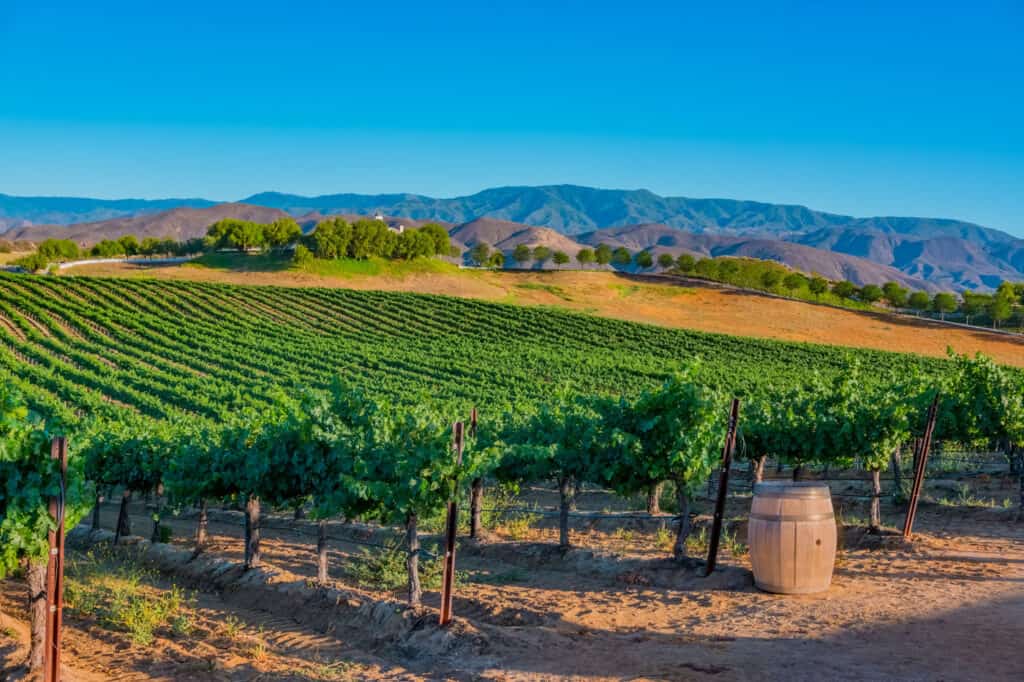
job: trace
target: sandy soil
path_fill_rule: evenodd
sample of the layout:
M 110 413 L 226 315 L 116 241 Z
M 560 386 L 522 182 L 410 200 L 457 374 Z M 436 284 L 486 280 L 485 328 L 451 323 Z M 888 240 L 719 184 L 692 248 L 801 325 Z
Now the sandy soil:
M 684 285 L 638 281 L 627 276 L 604 272 L 514 272 L 462 271 L 451 274 L 416 274 L 403 277 L 376 276 L 333 278 L 286 271 L 280 272 L 230 271 L 196 267 L 142 267 L 135 265 L 83 266 L 72 271 L 75 275 L 136 276 L 290 286 L 316 286 L 405 291 L 441 294 L 529 305 L 547 305 L 564 307 L 603 316 L 674 327 L 758 337 L 849 346 L 944 356 L 948 347 L 960 353 L 984 352 L 1003 363 L 1024 366 L 1024 338 L 964 329 L 896 315 L 858 312 L 746 293 L 690 281 Z
M 320 631 L 263 611 L 258 603 L 240 609 L 237 597 L 198 592 L 199 633 L 184 639 L 162 637 L 154 647 L 132 646 L 120 635 L 71 613 L 68 664 L 86 682 L 96 679 L 296 679 L 674 680 L 815 679 L 1021 679 L 1024 673 L 1020 644 L 1024 635 L 1024 525 L 1015 519 L 1017 510 L 929 504 L 920 509 L 915 543 L 905 546 L 892 537 L 867 536 L 856 525 L 846 525 L 832 589 L 820 596 L 784 597 L 760 593 L 750 585 L 745 554 L 723 553 L 720 572 L 706 581 L 665 565 L 664 552 L 655 546 L 655 521 L 574 521 L 574 543 L 584 548 L 563 556 L 549 548 L 555 532 L 550 523 L 534 525 L 520 541 L 508 540 L 508 525 L 481 547 L 462 546 L 457 566 L 466 573 L 454 604 L 457 616 L 472 628 L 484 645 L 452 659 L 427 661 L 341 633 Z M 284 576 L 313 576 L 311 525 L 273 515 L 265 532 L 264 561 Z M 224 516 L 212 526 L 215 553 L 239 561 L 241 527 Z M 1016 480 L 1004 475 L 967 480 L 978 497 L 1013 500 Z M 331 552 L 332 579 L 339 585 L 358 590 L 344 574 L 345 558 L 359 549 L 334 543 Z M 7 580 L 0 591 L 0 608 L 15 614 L 24 585 Z M 836 497 L 841 519 L 864 515 L 860 502 Z M 177 543 L 187 546 L 193 519 L 171 519 Z M 12 659 L 25 636 L 20 630 L 0 644 L 0 653 Z M 749 496 L 732 497 L 727 516 L 741 520 L 749 506 Z M 598 510 L 615 505 L 597 493 L 581 497 L 581 507 Z M 137 504 L 132 517 L 138 531 L 149 530 L 144 508 Z M 933 499 L 961 484 L 938 480 L 931 488 Z M 833 484 L 835 494 L 864 491 L 859 482 Z M 903 510 L 886 504 L 885 521 L 895 526 Z M 107 504 L 101 525 L 111 527 L 117 509 Z M 224 622 L 236 618 L 240 632 L 226 635 Z M 532 491 L 531 499 L 547 503 L 549 493 Z M 437 593 L 427 594 L 427 605 L 437 607 Z

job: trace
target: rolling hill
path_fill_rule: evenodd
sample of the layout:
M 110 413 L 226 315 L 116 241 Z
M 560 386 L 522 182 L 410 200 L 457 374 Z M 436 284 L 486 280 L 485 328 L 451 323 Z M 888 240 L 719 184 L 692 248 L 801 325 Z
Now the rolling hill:
M 586 243 L 590 234 L 616 227 L 619 237 L 633 244 L 647 244 L 652 227 L 657 225 L 659 248 L 715 255 L 747 255 L 775 259 L 801 269 L 866 282 L 885 272 L 884 279 L 897 279 L 927 282 L 930 289 L 991 289 L 1003 280 L 1024 280 L 1024 241 L 1005 232 L 962 221 L 936 218 L 884 217 L 859 218 L 813 210 L 803 206 L 734 200 L 663 197 L 645 190 L 609 190 L 567 185 L 492 188 L 465 197 L 435 198 L 414 194 L 334 194 L 314 197 L 268 192 L 251 196 L 239 203 L 289 213 L 309 225 L 322 215 L 364 215 L 378 211 L 403 221 L 437 220 L 453 226 L 471 225 L 481 218 L 519 228 L 488 226 L 485 232 L 497 231 L 488 242 L 508 252 L 520 241 L 550 242 L 567 251 L 575 243 Z M 76 239 L 92 230 L 98 234 L 124 227 L 159 230 L 158 222 L 96 224 L 96 215 L 152 213 L 162 208 L 212 204 L 200 199 L 172 199 L 159 201 L 22 198 L 0 195 L 0 232 L 6 239 L 37 239 L 44 236 L 68 235 Z M 453 231 L 453 239 L 468 245 L 472 230 Z M 78 225 L 63 234 L 57 226 L 91 220 L 90 227 Z M 528 232 L 526 228 L 547 228 L 567 238 L 560 240 L 545 232 Z M 53 223 L 43 231 L 25 224 Z M 679 237 L 664 234 L 673 229 Z

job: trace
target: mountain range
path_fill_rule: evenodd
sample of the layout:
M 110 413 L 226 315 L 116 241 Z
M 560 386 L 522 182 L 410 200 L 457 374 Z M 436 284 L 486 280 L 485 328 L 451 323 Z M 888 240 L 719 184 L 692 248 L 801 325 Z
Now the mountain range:
M 272 192 L 256 194 L 234 204 L 221 204 L 203 199 L 125 200 L 14 197 L 0 194 L 0 237 L 32 240 L 63 235 L 86 242 L 129 231 L 140 236 L 183 236 L 202 231 L 214 215 L 272 219 L 265 216 L 289 214 L 308 226 L 324 215 L 381 213 L 411 222 L 434 220 L 451 225 L 453 240 L 472 246 L 473 236 L 510 252 L 515 243 L 544 243 L 565 250 L 602 241 L 655 251 L 768 258 L 832 278 L 847 278 L 859 283 L 894 279 L 930 289 L 991 289 L 1003 280 L 1024 280 L 1024 240 L 994 229 L 959 220 L 905 217 L 854 217 L 813 210 L 803 206 L 722 199 L 666 198 L 645 190 L 611 190 L 565 185 L 493 188 L 468 196 L 442 199 L 413 194 L 339 194 L 310 197 Z

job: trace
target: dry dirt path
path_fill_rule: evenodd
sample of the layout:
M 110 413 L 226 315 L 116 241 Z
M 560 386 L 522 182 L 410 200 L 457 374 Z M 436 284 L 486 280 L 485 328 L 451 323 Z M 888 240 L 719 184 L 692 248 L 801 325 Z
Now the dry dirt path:
M 550 542 L 550 529 L 535 530 L 527 543 L 494 542 L 483 552 L 462 552 L 459 569 L 492 579 L 463 582 L 454 610 L 478 632 L 485 646 L 452 658 L 426 662 L 389 648 L 354 645 L 340 633 L 322 632 L 281 616 L 223 601 L 217 594 L 198 593 L 202 621 L 214 634 L 228 617 L 238 619 L 244 632 L 262 640 L 267 651 L 255 661 L 244 637 L 234 644 L 212 635 L 194 646 L 170 642 L 162 653 L 125 645 L 113 634 L 72 624 L 70 665 L 113 679 L 329 679 L 668 680 L 826 679 L 991 680 L 1024 678 L 1024 658 L 1019 654 L 1024 635 L 1024 526 L 1008 510 L 927 506 L 919 514 L 920 537 L 911 548 L 871 538 L 842 550 L 831 591 L 821 596 L 781 597 L 762 593 L 746 584 L 715 583 L 718 589 L 668 588 L 649 583 L 652 572 L 617 575 L 590 571 L 587 561 L 606 567 L 629 558 L 658 556 L 649 536 L 580 531 L 579 544 L 629 549 L 617 558 L 606 553 L 568 563 L 552 552 L 537 554 L 538 541 Z M 265 533 L 264 562 L 288 575 L 313 576 L 312 545 L 301 521 L 291 531 L 282 517 Z M 225 521 L 213 523 L 213 552 L 238 561 L 241 527 Z M 334 545 L 331 552 L 332 576 L 344 582 L 343 561 L 357 548 Z M 169 521 L 180 543 L 186 544 L 194 521 L 183 518 Z M 318 677 L 315 670 L 336 660 L 344 661 L 343 677 Z M 116 509 L 111 505 L 104 509 L 103 526 L 111 527 Z M 137 531 L 149 530 L 140 507 L 134 517 Z M 746 560 L 729 557 L 725 564 L 742 567 Z M 436 606 L 437 594 L 430 593 L 426 603 Z M 12 607 L 8 589 L 4 609 Z M 211 658 L 221 662 L 209 670 Z

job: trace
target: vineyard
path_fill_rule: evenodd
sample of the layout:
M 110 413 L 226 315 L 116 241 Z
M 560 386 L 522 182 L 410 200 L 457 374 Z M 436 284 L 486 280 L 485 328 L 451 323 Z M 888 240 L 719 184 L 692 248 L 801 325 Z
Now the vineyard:
M 423 608 L 442 549 L 436 542 L 449 501 L 469 507 L 463 530 L 479 543 L 494 520 L 531 512 L 551 518 L 551 547 L 569 557 L 578 541 L 577 500 L 596 490 L 613 506 L 646 498 L 645 517 L 659 523 L 655 544 L 667 565 L 619 562 L 615 579 L 691 581 L 702 564 L 694 558 L 695 521 L 722 450 L 731 397 L 743 401 L 738 457 L 754 482 L 766 476 L 768 461 L 787 467 L 794 478 L 858 471 L 867 489 L 848 494 L 864 503 L 865 529 L 879 535 L 887 522 L 883 498 L 900 499 L 906 458 L 925 432 L 944 446 L 995 449 L 984 475 L 1007 480 L 1024 468 L 1024 374 L 979 356 L 944 360 L 671 330 L 559 311 L 421 295 L 170 282 L 0 275 L 0 452 L 0 472 L 18 482 L 4 493 L 0 527 L 9 541 L 0 574 L 45 553 L 46 495 L 55 495 L 54 466 L 45 453 L 50 435 L 67 434 L 71 443 L 70 484 L 59 492 L 70 526 L 93 509 L 91 529 L 102 528 L 103 499 L 116 500 L 114 546 L 144 519 L 154 547 L 186 543 L 189 557 L 239 552 L 237 567 L 253 576 L 264 565 L 264 535 L 280 512 L 308 517 L 308 530 L 289 525 L 290 546 L 305 542 L 308 559 L 296 562 L 324 589 L 341 570 L 349 584 L 391 570 L 388 557 L 400 557 L 402 594 L 414 613 Z M 550 507 L 523 510 L 507 499 L 543 483 Z M 337 542 L 374 547 L 374 555 L 332 563 Z M 522 561 L 485 542 L 476 550 L 489 560 Z M 1018 493 L 998 488 L 1012 508 L 1024 496 L 1024 483 Z M 733 490 L 732 515 L 742 514 L 743 491 Z M 896 478 L 883 496 L 882 472 L 891 469 Z M 28 561 L 29 585 L 39 580 L 38 565 Z M 210 565 L 216 575 L 237 576 L 229 568 Z M 163 567 L 179 561 L 164 553 Z

